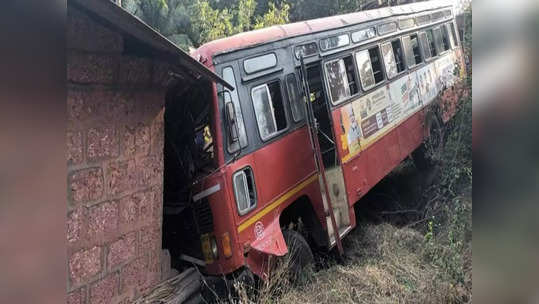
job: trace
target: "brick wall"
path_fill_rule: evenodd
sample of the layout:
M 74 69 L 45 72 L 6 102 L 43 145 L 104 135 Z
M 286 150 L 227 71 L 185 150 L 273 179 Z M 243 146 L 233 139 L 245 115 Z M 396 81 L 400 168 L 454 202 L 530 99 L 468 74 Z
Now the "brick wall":
M 147 292 L 167 275 L 167 269 L 162 270 L 161 265 L 167 265 L 167 254 L 161 250 L 164 125 L 163 124 L 165 84 L 167 65 L 153 58 L 144 58 L 124 55 L 124 39 L 119 33 L 104 26 L 81 11 L 68 6 L 67 46 L 68 50 L 67 67 L 68 88 L 67 97 L 68 126 L 67 131 L 68 190 L 67 231 L 67 285 L 68 303 L 128 303 Z

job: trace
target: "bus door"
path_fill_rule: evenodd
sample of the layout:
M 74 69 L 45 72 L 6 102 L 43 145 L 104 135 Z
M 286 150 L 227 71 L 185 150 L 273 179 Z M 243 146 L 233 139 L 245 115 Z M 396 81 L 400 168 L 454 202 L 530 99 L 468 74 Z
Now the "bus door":
M 342 170 L 338 156 L 335 138 L 332 129 L 332 123 L 328 105 L 324 91 L 324 85 L 321 67 L 319 62 L 305 66 L 302 59 L 301 78 L 304 92 L 308 126 L 310 131 L 317 167 L 319 171 L 319 180 L 321 188 L 329 239 L 331 248 L 336 244 L 342 253 L 342 247 L 339 240 L 351 229 L 349 209 Z

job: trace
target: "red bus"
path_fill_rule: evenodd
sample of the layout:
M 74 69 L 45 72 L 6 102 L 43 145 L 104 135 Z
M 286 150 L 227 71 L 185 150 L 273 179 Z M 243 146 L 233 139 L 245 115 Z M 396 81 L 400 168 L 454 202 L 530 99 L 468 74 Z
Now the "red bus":
M 336 246 L 341 250 L 340 241 L 357 225 L 353 207 L 370 189 L 422 144 L 430 133 L 429 107 L 441 101 L 446 104 L 444 115 L 434 118 L 447 122 L 456 106 L 450 97 L 452 87 L 458 82 L 457 67 L 462 67 L 462 53 L 452 7 L 448 2 L 430 1 L 313 20 L 252 31 L 207 43 L 191 54 L 218 74 L 235 89 L 231 90 L 216 84 L 195 81 L 193 88 L 186 92 L 174 90 L 167 97 L 165 124 L 164 246 L 170 250 L 176 268 L 181 268 L 181 263 L 196 264 L 206 275 L 225 275 L 248 271 L 262 278 L 266 276 L 271 257 L 287 255 L 287 242 L 296 241 L 310 254 L 309 245 L 330 249 Z M 303 235 L 289 228 L 299 221 L 305 227 Z

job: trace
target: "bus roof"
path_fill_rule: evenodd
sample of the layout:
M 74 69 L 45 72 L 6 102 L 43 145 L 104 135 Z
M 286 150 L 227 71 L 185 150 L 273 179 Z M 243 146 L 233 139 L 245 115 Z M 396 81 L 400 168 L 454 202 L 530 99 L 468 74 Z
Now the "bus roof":
M 413 14 L 445 7 L 452 6 L 453 0 L 433 0 L 428 1 L 364 11 L 347 14 L 316 19 L 283 25 L 278 25 L 258 30 L 251 31 L 212 41 L 203 45 L 191 54 L 206 59 L 208 59 L 218 55 L 256 46 L 285 39 L 319 32 L 357 24 L 393 16 Z

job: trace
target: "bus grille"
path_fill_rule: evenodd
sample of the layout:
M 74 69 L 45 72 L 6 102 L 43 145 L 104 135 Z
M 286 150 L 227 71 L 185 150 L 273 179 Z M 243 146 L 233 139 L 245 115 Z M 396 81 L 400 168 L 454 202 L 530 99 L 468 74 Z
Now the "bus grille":
M 202 199 L 201 201 L 195 202 L 194 211 L 196 217 L 196 221 L 201 235 L 208 233 L 213 232 L 214 228 L 213 227 L 213 217 L 209 202 L 207 199 Z

